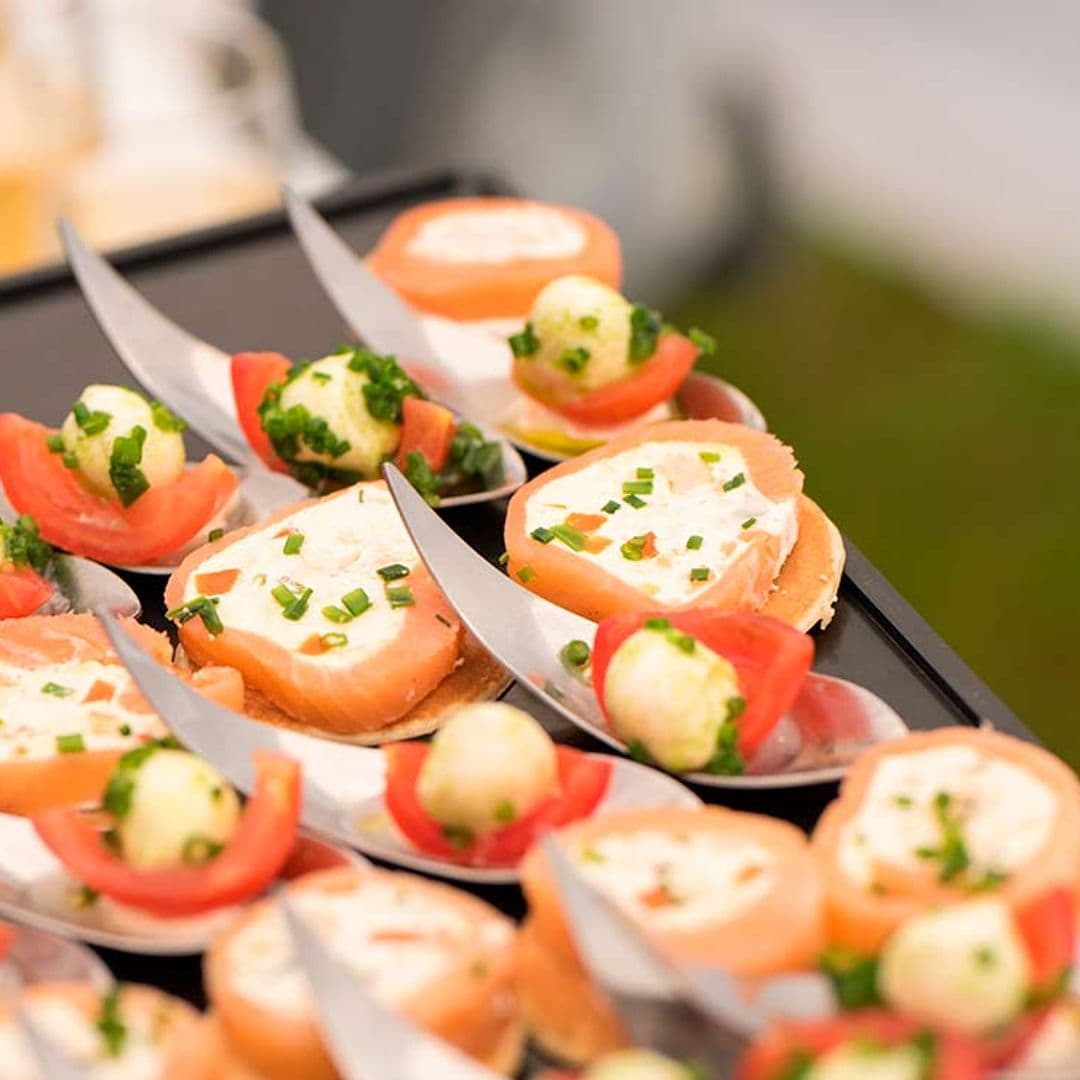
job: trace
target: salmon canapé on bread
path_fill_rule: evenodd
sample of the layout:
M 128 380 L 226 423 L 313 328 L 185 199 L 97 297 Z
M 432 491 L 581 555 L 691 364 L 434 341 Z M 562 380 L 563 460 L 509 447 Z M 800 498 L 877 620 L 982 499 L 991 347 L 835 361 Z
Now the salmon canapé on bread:
M 726 611 L 751 611 L 772 615 L 802 630 L 830 620 L 844 563 L 844 547 L 837 530 L 817 506 L 802 493 L 803 479 L 790 449 L 772 435 L 722 421 L 673 421 L 647 425 L 544 473 L 520 489 L 511 499 L 505 532 L 509 574 L 527 588 L 587 618 L 597 620 L 624 611 L 713 607 Z

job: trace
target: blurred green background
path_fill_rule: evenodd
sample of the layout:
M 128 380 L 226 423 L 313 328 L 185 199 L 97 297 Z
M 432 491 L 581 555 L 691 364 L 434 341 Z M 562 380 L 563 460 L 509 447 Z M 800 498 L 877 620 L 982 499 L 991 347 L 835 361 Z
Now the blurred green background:
M 669 316 L 680 325 L 698 325 L 717 337 L 718 349 L 711 368 L 748 392 L 765 412 L 771 428 L 796 448 L 812 494 L 895 586 L 1036 733 L 1075 766 L 1080 766 L 1080 664 L 1074 656 L 1080 577 L 1078 568 L 1080 444 L 1080 343 L 1019 312 L 967 313 L 954 308 L 921 283 L 824 235 L 787 235 L 735 285 L 729 277 L 688 294 Z

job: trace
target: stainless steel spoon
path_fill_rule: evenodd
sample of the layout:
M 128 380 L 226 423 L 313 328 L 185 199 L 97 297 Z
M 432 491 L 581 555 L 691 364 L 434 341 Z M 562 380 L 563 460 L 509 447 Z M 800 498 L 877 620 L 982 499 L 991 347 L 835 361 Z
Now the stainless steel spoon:
M 361 259 L 308 202 L 286 186 L 282 195 L 290 222 L 316 277 L 344 320 L 359 339 L 378 351 L 393 353 L 414 365 L 433 395 L 450 406 L 503 432 L 521 449 L 541 459 L 556 462 L 573 456 L 532 440 L 512 421 L 529 401 L 510 381 L 512 355 L 507 344 L 471 327 L 417 314 L 387 285 L 366 267 Z M 724 381 L 701 372 L 691 374 L 674 398 L 677 410 L 686 417 L 723 419 L 766 430 L 763 415 L 744 393 Z
M 573 639 L 592 644 L 597 625 L 518 586 L 478 554 L 433 513 L 392 465 L 385 465 L 384 472 L 389 489 L 416 548 L 439 587 L 468 629 L 532 694 L 580 728 L 610 746 L 626 752 L 628 748 L 607 726 L 591 685 L 561 661 L 561 651 Z M 858 755 L 871 746 L 906 734 L 908 729 L 899 716 L 875 694 L 847 681 L 811 672 L 791 710 L 740 776 L 722 776 L 699 772 L 681 774 L 684 780 L 704 786 L 730 788 L 783 788 L 827 782 L 840 778 Z
M 308 489 L 294 480 L 269 471 L 248 444 L 238 422 L 231 382 L 231 357 L 223 351 L 191 335 L 157 310 L 84 242 L 70 223 L 62 219 L 59 226 L 67 259 L 86 302 L 111 346 L 135 378 L 188 422 L 192 429 L 227 459 L 243 467 L 243 485 L 252 473 L 274 477 L 284 491 L 287 484 L 291 493 L 282 506 L 309 496 Z M 516 449 L 481 422 L 479 426 L 486 437 L 500 443 L 503 462 L 503 482 L 496 489 L 444 498 L 439 505 L 451 507 L 504 498 L 527 480 L 526 468 Z
M 299 760 L 303 767 L 303 822 L 307 828 L 378 859 L 440 876 L 477 884 L 508 884 L 517 881 L 517 869 L 465 866 L 418 851 L 394 826 L 385 807 L 385 757 L 380 749 L 345 744 L 267 725 L 217 706 L 169 673 L 138 646 L 107 611 L 98 614 L 120 660 L 165 724 L 185 745 L 214 764 L 240 791 L 251 792 L 254 783 L 253 754 L 258 748 L 280 752 Z M 596 813 L 615 808 L 700 804 L 698 797 L 673 778 L 625 760 L 604 757 L 613 763 L 610 783 Z

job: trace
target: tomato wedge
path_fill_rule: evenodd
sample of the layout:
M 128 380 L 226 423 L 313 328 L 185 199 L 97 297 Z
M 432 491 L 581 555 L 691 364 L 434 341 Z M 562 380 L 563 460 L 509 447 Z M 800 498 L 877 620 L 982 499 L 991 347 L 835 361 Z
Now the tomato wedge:
M 301 770 L 297 761 L 275 754 L 257 751 L 255 788 L 235 833 L 225 849 L 211 861 L 197 866 L 154 870 L 132 869 L 105 844 L 101 832 L 78 811 L 68 808 L 51 809 L 33 816 L 32 822 L 40 838 L 72 875 L 94 890 L 114 900 L 164 917 L 193 915 L 251 899 L 265 890 L 287 861 L 295 848 L 301 801 Z
M 1058 888 L 1027 904 L 1015 913 L 1017 928 L 1027 948 L 1031 965 L 1031 981 L 1038 994 L 1050 994 L 1060 985 L 1063 974 L 1072 966 L 1076 952 L 1077 937 L 1076 920 L 1076 901 L 1073 893 L 1063 888 Z
M 444 468 L 448 459 L 456 427 L 456 419 L 451 411 L 431 401 L 411 396 L 403 399 L 401 439 L 395 462 L 401 470 L 405 470 L 410 452 L 420 452 L 434 473 L 438 473 Z
M 916 1040 L 925 1030 L 906 1018 L 885 1011 L 867 1010 L 813 1022 L 779 1022 L 745 1053 L 735 1073 L 735 1080 L 783 1080 L 799 1074 L 797 1067 L 800 1063 L 811 1062 L 831 1051 L 847 1044 L 860 1045 L 898 1046 Z M 982 1080 L 987 1075 L 977 1044 L 969 1038 L 953 1033 L 935 1033 L 930 1067 L 926 1080 Z
M 233 356 L 231 362 L 231 377 L 238 420 L 249 444 L 267 466 L 275 471 L 287 472 L 287 465 L 278 458 L 268 437 L 263 430 L 258 410 L 268 388 L 273 384 L 284 380 L 292 365 L 288 358 L 276 352 L 245 352 Z
M 700 350 L 689 338 L 677 333 L 667 333 L 660 336 L 654 353 L 632 377 L 594 391 L 575 401 L 549 407 L 576 422 L 585 425 L 607 425 L 633 419 L 674 396 L 693 367 Z M 524 392 L 528 392 L 522 382 L 515 377 L 515 381 Z M 518 365 L 529 361 L 516 361 L 515 373 Z
M 647 620 L 661 618 L 730 661 L 735 667 L 746 706 L 738 720 L 740 753 L 747 758 L 752 756 L 796 699 L 812 663 L 814 654 L 813 638 L 779 621 L 759 614 L 725 614 L 706 608 L 683 611 L 629 612 L 607 617 L 599 623 L 592 654 L 592 678 L 601 708 L 607 718 L 604 694 L 607 667 L 616 649 L 631 635 L 642 628 Z
M 559 791 L 515 823 L 480 837 L 467 848 L 455 846 L 446 839 L 442 826 L 425 811 L 417 795 L 417 779 L 430 748 L 428 744 L 408 742 L 386 747 L 387 767 L 386 803 L 390 815 L 406 837 L 422 850 L 450 861 L 479 866 L 514 866 L 542 833 L 592 814 L 606 792 L 611 775 L 611 763 L 567 747 L 557 747 Z
M 0 481 L 10 502 L 18 511 L 35 517 L 42 538 L 75 554 L 117 565 L 134 565 L 158 559 L 186 545 L 225 505 L 237 489 L 238 479 L 216 455 L 209 455 L 171 484 L 154 486 L 127 509 L 87 491 L 63 464 L 60 455 L 49 452 L 45 439 L 56 432 L 13 413 L 0 414 Z
M 26 616 L 32 614 L 44 605 L 53 595 L 53 587 L 29 567 L 11 567 L 0 570 L 0 619 Z

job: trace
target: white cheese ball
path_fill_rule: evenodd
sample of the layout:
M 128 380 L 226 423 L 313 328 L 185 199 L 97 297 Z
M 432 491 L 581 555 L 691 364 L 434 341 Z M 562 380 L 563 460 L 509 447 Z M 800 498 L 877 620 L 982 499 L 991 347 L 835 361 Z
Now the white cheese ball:
M 520 384 L 541 400 L 554 404 L 570 402 L 590 392 L 623 380 L 635 374 L 640 366 L 631 363 L 629 356 L 632 305 L 614 289 L 592 278 L 577 275 L 559 278 L 548 284 L 536 297 L 530 317 L 533 332 L 540 345 L 531 356 L 518 357 L 515 363 L 515 374 Z
M 101 413 L 108 415 L 108 424 L 99 432 L 88 432 L 80 426 L 73 408 L 62 425 L 61 434 L 65 451 L 74 456 L 80 478 L 85 486 L 96 494 L 114 500 L 120 498 L 109 473 L 114 444 L 118 438 L 130 436 L 137 426 L 146 432 L 138 465 L 150 487 L 175 482 L 183 473 L 186 457 L 182 432 L 164 429 L 156 424 L 151 404 L 139 393 L 123 387 L 107 385 L 91 385 L 84 390 L 78 400 L 90 415 Z
M 697 640 L 690 651 L 677 644 L 678 632 L 643 628 L 628 637 L 613 653 L 605 675 L 604 700 L 613 729 L 627 744 L 639 742 L 655 761 L 672 772 L 702 769 L 716 753 L 719 730 L 727 718 L 730 701 L 741 695 L 735 666 Z
M 657 1053 L 646 1050 L 627 1050 L 609 1054 L 588 1067 L 582 1075 L 582 1080 L 691 1080 L 693 1074 L 687 1066 Z
M 456 710 L 434 737 L 430 751 L 420 771 L 417 784 L 418 797 L 426 812 L 448 829 L 448 835 L 460 834 L 462 840 L 509 825 L 526 815 L 559 788 L 555 744 L 536 720 L 521 710 L 502 702 L 466 705 Z
M 279 404 L 285 410 L 302 404 L 313 417 L 325 420 L 336 439 L 348 442 L 349 448 L 337 457 L 317 451 L 301 442 L 296 461 L 319 463 L 335 469 L 352 471 L 367 479 L 378 476 L 381 463 L 395 452 L 400 440 L 401 429 L 398 423 L 371 417 L 362 391 L 369 381 L 366 373 L 349 370 L 352 353 L 328 356 L 314 362 L 283 388 Z
M 185 865 L 204 861 L 212 845 L 226 845 L 235 831 L 240 817 L 239 799 L 229 783 L 206 761 L 186 751 L 168 748 L 155 750 L 136 769 L 129 807 L 116 826 L 124 861 L 139 870 Z
M 925 1073 L 925 1060 L 918 1048 L 909 1045 L 889 1048 L 877 1048 L 870 1046 L 845 1046 L 830 1052 L 816 1061 L 805 1074 L 804 1080 L 923 1080 Z
M 1030 985 L 1030 961 L 1007 905 L 991 899 L 966 903 L 920 915 L 902 926 L 888 941 L 879 960 L 878 989 L 891 1006 L 919 1021 L 947 1024 L 973 1036 L 985 1034 L 1017 1017 L 1023 1009 Z

